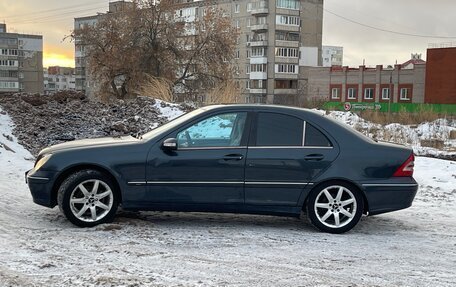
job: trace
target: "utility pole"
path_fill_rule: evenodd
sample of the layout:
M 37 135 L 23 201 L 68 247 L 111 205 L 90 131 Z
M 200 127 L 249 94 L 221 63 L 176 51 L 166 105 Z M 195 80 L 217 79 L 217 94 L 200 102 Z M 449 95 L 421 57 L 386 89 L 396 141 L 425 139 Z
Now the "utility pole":
M 389 91 L 388 108 L 388 121 L 390 121 L 391 113 L 391 100 L 394 93 L 392 85 L 392 80 L 393 72 L 392 70 L 390 74 L 389 85 Z

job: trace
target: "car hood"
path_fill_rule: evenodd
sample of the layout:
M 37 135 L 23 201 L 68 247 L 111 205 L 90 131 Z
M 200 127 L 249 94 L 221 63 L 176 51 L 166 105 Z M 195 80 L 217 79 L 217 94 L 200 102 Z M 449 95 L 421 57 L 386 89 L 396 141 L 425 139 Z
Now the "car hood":
M 54 145 L 46 148 L 42 150 L 39 154 L 40 155 L 64 150 L 73 149 L 92 147 L 99 146 L 108 146 L 122 144 L 126 144 L 133 143 L 141 141 L 131 136 L 123 136 L 121 137 L 108 137 L 88 139 L 76 140 Z

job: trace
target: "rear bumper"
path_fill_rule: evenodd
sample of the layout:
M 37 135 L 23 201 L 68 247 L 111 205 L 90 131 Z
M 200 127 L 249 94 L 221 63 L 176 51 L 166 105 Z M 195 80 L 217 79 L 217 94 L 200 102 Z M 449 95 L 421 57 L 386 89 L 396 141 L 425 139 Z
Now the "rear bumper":
M 25 179 L 31 192 L 31 194 L 35 203 L 43 206 L 53 208 L 56 204 L 52 197 L 52 188 L 54 181 L 55 172 L 39 171 L 38 172 L 32 169 L 25 173 Z
M 366 183 L 362 185 L 366 195 L 369 207 L 369 215 L 374 215 L 399 210 L 410 207 L 416 195 L 418 189 L 418 185 L 412 178 L 412 182 L 402 183 Z

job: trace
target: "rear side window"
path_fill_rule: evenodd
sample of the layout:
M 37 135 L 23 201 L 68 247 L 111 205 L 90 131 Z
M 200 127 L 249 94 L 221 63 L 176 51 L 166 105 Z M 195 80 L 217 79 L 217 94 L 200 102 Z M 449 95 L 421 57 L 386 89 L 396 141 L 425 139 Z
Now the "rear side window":
M 303 140 L 303 122 L 302 120 L 291 116 L 273 113 L 259 113 L 258 116 L 256 134 L 256 146 L 302 146 Z
M 308 123 L 306 123 L 305 136 L 305 146 L 322 147 L 331 147 L 332 145 L 331 143 L 325 135 L 315 127 Z

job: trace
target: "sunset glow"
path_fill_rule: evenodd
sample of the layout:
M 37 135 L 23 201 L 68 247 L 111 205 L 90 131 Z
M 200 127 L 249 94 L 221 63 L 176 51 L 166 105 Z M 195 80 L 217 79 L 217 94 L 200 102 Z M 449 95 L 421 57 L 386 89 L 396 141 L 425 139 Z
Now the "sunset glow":
M 53 53 L 44 53 L 43 58 L 43 65 L 44 67 L 55 66 L 70 67 L 74 67 L 75 63 L 74 58 L 65 55 Z

